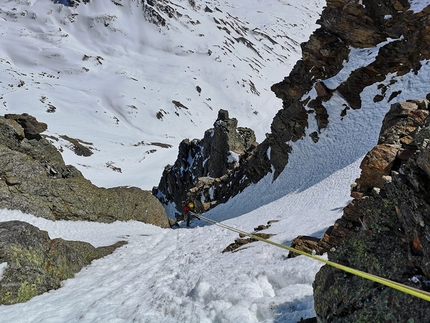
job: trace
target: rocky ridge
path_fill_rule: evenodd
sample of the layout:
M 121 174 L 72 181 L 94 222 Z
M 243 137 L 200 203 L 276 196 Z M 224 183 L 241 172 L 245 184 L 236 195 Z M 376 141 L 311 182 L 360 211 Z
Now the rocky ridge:
M 367 153 L 360 166 L 362 173 L 351 188 L 352 201 L 345 207 L 343 215 L 327 230 L 322 238 L 299 236 L 292 242 L 292 247 L 310 253 L 322 254 L 328 252 L 330 260 L 430 292 L 429 263 L 430 220 L 428 216 L 430 205 L 427 195 L 430 180 L 428 143 L 430 139 L 429 100 L 411 100 L 393 104 L 384 119 L 377 146 Z M 425 302 L 413 297 L 351 275 L 346 275 L 325 265 L 317 275 L 314 284 L 315 307 L 318 317 L 318 322 L 332 322 L 371 321 L 376 317 L 378 322 L 405 322 L 411 319 L 418 322 L 424 321 L 429 314 Z M 408 310 L 401 310 L 406 303 Z M 289 258 L 297 255 L 290 252 Z M 396 302 L 386 301 L 395 298 Z
M 430 58 L 430 39 L 424 35 L 428 35 L 430 6 L 418 13 L 408 11 L 410 5 L 408 1 L 354 1 L 328 1 L 318 23 L 322 26 L 312 34 L 308 42 L 302 44 L 303 57 L 295 66 L 291 74 L 281 82 L 271 86 L 276 95 L 283 100 L 283 109 L 278 112 L 272 124 L 271 133 L 262 145 L 270 148 L 270 163 L 275 168 L 274 178 L 280 173 L 288 162 L 288 153 L 292 147 L 286 142 L 293 142 L 305 136 L 310 116 L 315 117 L 319 130 L 327 127 L 330 119 L 342 118 L 348 110 L 361 108 L 360 93 L 368 86 L 379 83 L 380 93 L 375 94 L 374 102 L 379 101 L 387 97 L 390 102 L 398 93 L 390 92 L 390 74 L 400 76 L 412 71 L 416 72 L 420 69 L 422 61 Z M 335 88 L 329 88 L 324 82 L 335 75 L 342 69 L 344 62 L 348 61 L 351 50 L 355 48 L 368 48 L 379 46 L 379 52 L 374 61 L 351 72 L 347 78 Z M 340 116 L 329 116 L 324 104 L 332 97 L 335 92 L 345 99 L 347 105 Z M 318 141 L 318 132 L 309 134 Z M 308 94 L 311 90 L 315 90 L 315 97 Z
M 47 129 L 47 125 L 26 114 L 20 115 L 9 115 L 0 118 L 0 207 L 19 210 L 52 220 L 81 220 L 105 222 L 136 220 L 164 227 L 170 227 L 164 208 L 150 192 L 132 187 L 119 187 L 107 189 L 97 187 L 84 177 L 75 167 L 65 164 L 60 153 L 48 140 L 39 134 Z
M 203 139 L 183 140 L 179 147 L 178 157 L 174 164 L 166 166 L 158 187 L 153 189 L 153 194 L 159 198 L 162 203 L 167 204 L 173 202 L 179 209 L 183 200 L 194 200 L 199 212 L 203 212 L 217 204 L 227 200 L 231 180 L 230 175 L 251 155 L 257 144 L 254 132 L 250 128 L 237 127 L 238 123 L 237 119 L 229 117 L 228 111 L 220 110 L 213 128 L 206 131 Z M 244 189 L 248 184 L 248 180 L 240 184 Z
M 429 100 L 412 100 L 407 102 L 396 103 L 392 105 L 384 120 L 377 145 L 366 155 L 361 164 L 362 173 L 352 188 L 351 195 L 354 199 L 345 207 L 343 216 L 329 229 L 317 245 L 320 252 L 328 251 L 329 260 L 339 263 L 426 291 L 430 291 L 430 201 L 428 194 L 430 187 L 430 135 Z M 357 322 L 361 321 L 396 322 L 426 322 L 430 314 L 428 302 L 349 274 L 345 274 L 325 265 L 316 276 L 314 287 L 315 308 L 319 322 Z

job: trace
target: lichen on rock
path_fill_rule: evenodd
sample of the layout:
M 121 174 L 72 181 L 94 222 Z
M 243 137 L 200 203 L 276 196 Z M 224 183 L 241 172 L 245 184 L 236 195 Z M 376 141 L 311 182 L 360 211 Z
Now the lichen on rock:
M 72 278 L 75 274 L 94 260 L 106 256 L 127 242 L 122 241 L 110 246 L 95 248 L 90 243 L 75 241 L 67 241 L 59 238 L 51 240 L 47 232 L 42 231 L 30 224 L 20 221 L 0 222 L 0 263 L 7 263 L 0 280 L 0 304 L 7 305 L 27 301 L 33 297 L 53 289 L 58 289 L 65 279 Z

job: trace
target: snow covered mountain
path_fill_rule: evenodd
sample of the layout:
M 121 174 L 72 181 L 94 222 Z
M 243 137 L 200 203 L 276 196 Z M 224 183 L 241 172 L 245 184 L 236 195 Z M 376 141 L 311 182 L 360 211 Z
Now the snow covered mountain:
M 70 7 L 46 1 L 15 1 L 1 4 L 1 99 L 5 113 L 29 112 L 49 126 L 48 133 L 62 150 L 66 161 L 75 165 L 96 184 L 107 186 L 130 185 L 148 188 L 157 183 L 163 167 L 175 159 L 177 143 L 185 137 L 200 137 L 212 124 L 219 108 L 228 109 L 241 125 L 253 128 L 261 142 L 281 104 L 270 91 L 270 87 L 284 78 L 301 55 L 298 44 L 308 38 L 325 2 L 280 1 L 106 1 L 74 2 L 78 7 Z M 10 322 L 294 322 L 316 315 L 313 307 L 312 282 L 321 265 L 303 257 L 287 259 L 284 251 L 259 243 L 252 244 L 234 253 L 221 253 L 237 236 L 218 227 L 195 221 L 190 229 L 167 230 L 135 222 L 98 223 L 51 221 L 14 211 L 1 210 L 1 220 L 24 220 L 48 231 L 51 237 L 88 241 L 97 247 L 127 239 L 128 244 L 105 258 L 95 261 L 57 290 L 35 297 L 26 303 L 0 307 L 0 317 Z M 331 119 L 324 129 L 316 118 L 309 118 L 305 136 L 292 142 L 293 151 L 284 170 L 280 171 L 274 182 L 272 173 L 227 202 L 208 212 L 208 217 L 248 231 L 271 220 L 276 220 L 267 232 L 275 235 L 270 239 L 287 245 L 299 234 L 319 236 L 339 217 L 350 198 L 350 185 L 359 174 L 359 165 L 363 156 L 376 142 L 382 119 L 389 107 L 392 94 L 397 93 L 396 100 L 425 97 L 428 92 L 428 59 L 422 58 L 420 69 L 390 75 L 387 79 L 365 87 L 359 94 L 363 108 L 357 110 L 345 109 L 349 102 L 337 92 L 324 105 Z M 347 54 L 337 72 L 323 82 L 333 92 L 358 69 L 369 66 L 393 39 L 360 49 L 349 44 Z M 428 9 L 428 1 L 391 1 L 387 6 L 412 10 L 405 17 Z M 77 139 L 94 153 L 88 157 L 78 157 L 68 147 L 72 143 L 62 135 Z M 316 100 L 320 94 L 312 84 L 303 99 Z M 349 1 L 356 10 L 367 1 Z M 373 100 L 383 89 L 386 94 L 380 101 Z M 341 9 L 344 1 L 327 1 Z M 0 277 L 7 264 L 0 262 Z M 318 142 L 309 134 L 318 132 Z M 379 3 L 367 0 L 369 7 Z M 387 14 L 383 18 L 388 21 L 393 17 Z
M 109 187 L 119 185 L 131 185 L 147 189 L 157 185 L 164 166 L 175 160 L 178 143 L 185 138 L 200 138 L 204 131 L 211 126 L 220 108 L 229 110 L 232 117 L 237 117 L 242 125 L 255 129 L 259 141 L 263 140 L 265 133 L 269 131 L 272 118 L 281 105 L 270 90 L 270 86 L 286 76 L 301 54 L 299 46 L 315 28 L 315 22 L 324 4 L 322 0 L 303 3 L 299 1 L 161 1 L 69 1 L 75 6 L 68 6 L 47 0 L 22 1 L 18 0 L 4 2 L 0 8 L 1 35 L 0 64 L 0 101 L 4 113 L 29 113 L 49 125 L 47 133 L 61 150 L 66 161 L 78 167 L 94 184 Z M 69 148 L 73 144 L 66 138 L 72 138 L 93 151 L 92 157 L 77 157 Z

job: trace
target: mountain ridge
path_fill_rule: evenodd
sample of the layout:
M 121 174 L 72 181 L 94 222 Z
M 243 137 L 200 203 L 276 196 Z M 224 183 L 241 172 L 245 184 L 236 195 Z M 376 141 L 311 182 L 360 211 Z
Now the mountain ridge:
M 291 235 L 302 227 L 309 233 L 320 234 L 345 204 L 346 199 L 338 188 L 338 172 L 346 178 L 346 168 L 351 169 L 373 145 L 379 130 L 378 123 L 382 121 L 391 101 L 425 96 L 428 92 L 426 84 L 430 70 L 425 59 L 419 69 L 413 46 L 410 64 L 405 67 L 403 59 L 408 58 L 408 47 L 402 39 L 386 39 L 372 47 L 358 48 L 346 45 L 344 36 L 325 32 L 320 28 L 303 47 L 303 58 L 296 66 L 290 76 L 277 86 L 278 95 L 284 99 L 284 107 L 278 114 L 272 126 L 272 133 L 258 149 L 255 157 L 264 167 L 255 162 L 247 171 L 259 171 L 256 182 L 228 201 L 207 212 L 209 216 L 228 221 L 241 227 L 263 222 L 260 218 L 281 219 L 272 229 L 276 234 L 272 239 L 284 243 L 292 240 Z M 75 319 L 86 317 L 114 317 L 116 313 L 107 313 L 105 309 L 112 304 L 112 298 L 127 309 L 120 312 L 134 319 L 147 318 L 147 313 L 158 315 L 155 320 L 160 318 L 189 321 L 184 307 L 195 315 L 212 320 L 216 318 L 236 321 L 240 318 L 251 322 L 263 317 L 268 320 L 285 319 L 292 312 L 301 312 L 290 308 L 305 307 L 307 315 L 312 311 L 312 296 L 303 290 L 300 284 L 308 286 L 313 274 L 309 264 L 296 267 L 295 264 L 306 263 L 303 259 L 286 259 L 284 255 L 257 245 L 228 256 L 228 262 L 219 261 L 217 254 L 219 241 L 231 241 L 215 228 L 202 226 L 188 234 L 186 230 L 171 230 L 159 231 L 150 238 L 143 237 L 141 232 L 130 238 L 133 246 L 131 253 L 124 248 L 114 256 L 120 256 L 122 261 L 118 262 L 118 258 L 108 258 L 100 268 L 96 263 L 90 270 L 103 270 L 101 282 L 94 290 L 103 292 L 101 297 L 91 293 L 90 307 L 85 304 L 85 309 L 76 304 L 80 310 L 66 309 L 67 314 L 74 311 Z M 91 158 L 97 157 L 101 141 L 110 142 L 109 154 L 113 159 L 101 159 L 101 169 L 106 168 L 113 174 L 107 181 L 111 184 L 126 179 L 127 166 L 127 153 L 134 154 L 139 150 L 139 159 L 155 154 L 151 150 L 171 143 L 156 137 L 141 138 L 141 132 L 152 123 L 133 122 L 133 116 L 143 111 L 133 102 L 120 101 L 138 88 L 132 86 L 126 92 L 120 85 L 111 93 L 106 93 L 100 105 L 84 105 L 82 101 L 75 101 L 68 108 L 81 105 L 86 109 L 69 109 L 76 112 L 93 111 L 83 116 L 90 117 L 92 129 L 101 129 L 100 133 L 90 135 L 85 129 L 84 119 L 60 114 L 67 107 L 61 107 L 49 96 L 39 96 L 39 92 L 31 100 L 22 94 L 30 90 L 29 81 L 35 74 L 17 72 L 17 68 L 7 69 L 21 60 L 36 66 L 32 58 L 23 50 L 15 56 L 15 61 L 9 60 L 9 53 L 1 62 L 8 76 L 15 75 L 13 82 L 3 79 L 2 88 L 5 92 L 6 108 L 11 109 L 14 103 L 21 103 L 13 108 L 22 109 L 22 101 L 17 101 L 20 94 L 29 102 L 40 102 L 43 106 L 43 115 L 52 116 L 51 120 L 41 119 L 51 125 L 51 121 L 58 120 L 54 127 L 62 126 L 79 142 L 95 148 Z M 103 44 L 113 35 L 121 34 L 121 18 L 106 17 L 103 6 L 97 7 L 93 1 L 86 4 L 81 3 L 75 8 L 61 7 L 61 11 L 67 14 L 67 28 L 81 28 L 92 36 L 82 41 L 94 40 L 93 49 L 105 44 L 103 56 L 97 51 L 76 53 L 72 68 L 58 72 L 58 67 L 68 61 L 65 54 L 58 51 L 58 47 L 47 48 L 39 44 L 42 48 L 36 58 L 53 68 L 50 73 L 42 71 L 31 86 L 40 86 L 43 90 L 52 87 L 61 92 L 67 85 L 61 73 L 67 72 L 76 77 L 77 70 L 85 76 L 100 74 L 86 85 L 85 91 L 75 85 L 73 95 L 64 96 L 64 102 L 75 100 L 84 93 L 96 103 L 102 90 L 111 89 L 115 82 L 127 80 L 126 85 L 137 84 L 142 92 L 137 63 L 128 65 L 113 59 L 130 50 L 132 56 L 141 43 L 124 45 L 118 37 L 119 47 L 115 49 L 114 42 Z M 376 16 L 383 25 L 391 23 L 406 31 L 411 38 L 404 38 L 413 43 L 426 25 L 426 7 L 420 1 L 394 1 L 384 2 L 385 10 Z M 359 27 L 353 36 L 368 23 L 373 26 L 378 26 L 370 13 L 382 1 L 327 1 L 326 16 L 321 19 L 336 18 L 330 28 L 345 26 L 345 20 L 353 22 Z M 160 57 L 160 48 L 174 50 L 175 57 L 197 57 L 183 49 L 166 45 L 166 37 L 159 41 L 152 39 L 151 55 L 145 56 L 148 60 L 147 71 L 152 76 L 159 76 L 159 84 L 168 84 L 177 74 L 171 75 L 172 65 L 161 64 L 162 70 L 155 69 L 156 62 L 168 62 L 167 57 Z M 62 42 L 64 29 L 50 29 L 45 26 L 57 26 L 49 21 L 58 15 L 41 11 L 38 16 L 42 20 L 47 19 L 37 35 L 49 39 L 49 45 L 54 38 Z M 172 107 L 168 116 L 180 118 L 190 112 L 187 96 L 181 97 L 167 97 L 165 102 Z M 12 9 L 0 12 L 6 27 L 15 19 L 25 25 L 21 19 L 32 19 L 30 13 Z M 402 53 L 400 63 L 385 66 L 380 57 L 388 49 Z M 150 118 L 165 123 L 169 118 L 156 106 Z M 205 93 L 206 88 L 200 84 L 190 86 L 190 92 L 197 97 Z M 414 252 L 420 252 L 421 237 L 399 247 L 415 248 Z M 350 253 L 346 247 L 348 243 L 357 246 L 349 240 L 339 250 L 338 256 L 347 261 Z M 373 75 L 369 84 L 365 82 L 354 91 L 349 92 L 363 75 Z M 319 317 L 330 319 L 325 313 L 331 305 L 317 304 Z M 243 289 L 224 289 L 226 277 L 230 278 L 228 287 L 242 286 L 247 279 L 251 282 Z M 113 61 L 120 65 L 108 79 L 105 73 Z M 389 73 L 384 81 L 380 81 L 375 65 Z M 352 308 L 341 304 L 337 310 L 343 315 Z M 82 163 L 82 156 L 79 160 L 82 168 L 94 172 L 94 167 Z M 148 86 L 147 90 L 157 93 L 162 87 Z M 119 132 L 129 130 L 132 136 L 122 138 Z M 384 38 L 379 33 L 371 38 L 376 43 Z M 108 111 L 97 110 L 105 105 L 116 108 Z M 64 151 L 66 156 L 73 153 L 64 148 L 65 144 L 58 144 Z M 360 229 L 361 238 L 366 238 L 369 232 Z M 82 273 L 83 281 L 89 278 L 93 284 L 95 279 Z M 159 159 L 159 168 L 166 164 L 166 159 Z M 39 307 L 38 299 L 27 306 Z M 27 37 L 29 30 L 24 28 L 21 37 Z M 217 81 L 224 81 L 213 68 Z M 400 213 L 408 215 L 409 208 L 405 207 Z M 208 267 L 217 268 L 216 272 L 206 272 Z M 346 284 L 343 295 L 351 293 Z M 111 282 L 111 275 L 116 275 L 114 287 Z M 108 6 L 122 7 L 114 3 L 106 2 Z M 173 14 L 171 22 L 180 25 Z M 151 273 L 147 281 L 142 272 Z M 141 283 L 138 289 L 131 288 L 137 282 Z M 109 116 L 98 119 L 99 112 Z M 50 295 L 43 295 L 40 299 L 49 300 Z M 158 27 L 152 26 L 147 28 L 158 32 Z M 362 256 L 353 259 L 365 263 Z M 132 175 L 136 176 L 139 168 L 134 168 Z M 298 299 L 296 293 L 298 289 L 303 297 Z M 418 11 L 412 14 L 407 8 L 413 8 Z M 249 294 L 250 289 L 262 295 Z M 360 203 L 366 203 L 369 198 L 363 198 Z M 330 60 L 337 56 L 336 65 Z M 335 194 L 326 192 L 328 186 Z M 66 294 L 67 304 L 70 304 L 70 297 Z M 182 89 L 174 89 L 179 96 Z M 105 278 L 107 278 L 109 287 L 107 292 Z M 86 23 L 73 24 L 72 20 Z M 77 9 L 81 15 L 73 16 Z M 244 292 L 249 295 L 249 299 L 243 297 Z M 358 105 L 361 100 L 361 108 L 354 110 Z M 118 233 L 111 236 L 118 240 Z M 242 42 L 236 42 L 241 46 L 247 46 Z M 324 296 L 333 297 L 334 292 Z M 370 223 L 377 226 L 371 217 Z M 253 93 L 251 97 L 262 97 Z M 86 294 L 79 294 L 86 300 Z M 78 132 L 85 137 L 74 135 Z M 361 305 L 358 301 L 353 308 Z M 28 4 L 43 3 L 33 1 Z M 314 62 L 318 68 L 312 69 Z M 238 266 L 239 261 L 246 266 Z M 134 276 L 134 268 L 139 269 Z M 164 231 L 173 231 L 172 235 Z M 258 305 L 253 305 L 256 298 Z M 174 79 L 176 85 L 181 83 Z M 257 83 L 256 89 L 261 93 Z M 200 311 L 195 314 L 196 307 Z M 139 15 L 132 15 L 133 19 Z

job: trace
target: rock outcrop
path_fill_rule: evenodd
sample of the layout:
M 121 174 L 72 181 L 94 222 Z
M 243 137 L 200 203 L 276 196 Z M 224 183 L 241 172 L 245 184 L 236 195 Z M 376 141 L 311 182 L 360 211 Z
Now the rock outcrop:
M 75 167 L 65 164 L 60 153 L 49 141 L 39 134 L 47 129 L 46 124 L 38 122 L 35 118 L 25 115 L 8 115 L 0 118 L 0 208 L 15 209 L 52 220 L 84 220 L 106 222 L 136 220 L 164 227 L 169 227 L 168 219 L 163 207 L 151 193 L 134 187 L 119 187 L 107 189 L 97 187 L 84 177 Z
M 430 58 L 429 16 L 430 6 L 418 13 L 409 12 L 410 5 L 408 1 L 362 0 L 364 1 L 328 0 L 325 8 L 318 23 L 322 26 L 312 34 L 308 42 L 302 44 L 302 59 L 298 61 L 289 76 L 279 83 L 272 86 L 272 90 L 283 102 L 283 109 L 279 111 L 272 123 L 271 131 L 249 163 L 256 165 L 269 151 L 269 160 L 261 164 L 258 172 L 263 176 L 274 169 L 275 178 L 281 173 L 288 161 L 288 155 L 292 149 L 290 144 L 305 136 L 310 117 L 315 117 L 319 130 L 328 126 L 329 118 L 339 118 L 343 116 L 329 116 L 324 104 L 336 93 L 342 96 L 348 104 L 342 114 L 351 109 L 361 109 L 360 93 L 368 86 L 385 80 L 390 73 L 400 76 L 411 71 L 416 72 L 420 69 L 423 60 Z M 351 50 L 355 48 L 366 48 L 379 46 L 379 54 L 369 64 L 352 71 L 348 78 L 335 88 L 330 88 L 323 82 L 336 75 L 343 67 L 344 62 L 348 61 Z M 380 86 L 374 98 L 375 102 L 389 95 L 388 102 L 400 93 L 389 93 L 386 86 Z M 314 141 L 318 141 L 318 131 L 308 134 Z M 315 98 L 308 95 L 313 90 L 316 94 Z
M 413 100 L 408 102 L 394 103 L 385 117 L 377 145 L 368 153 L 361 164 L 362 172 L 352 189 L 353 200 L 344 210 L 344 214 L 325 234 L 321 242 L 329 250 L 328 255 L 330 260 L 404 284 L 430 292 L 430 198 L 428 194 L 430 187 L 430 121 L 429 100 Z M 316 276 L 314 287 L 315 309 L 320 322 L 426 322 L 430 316 L 430 309 L 427 302 L 406 294 L 342 272 L 325 265 Z
M 250 156 L 257 145 L 254 132 L 248 128 L 237 127 L 238 121 L 234 118 L 230 119 L 227 110 L 220 110 L 213 128 L 206 131 L 203 139 L 199 140 L 195 139 L 191 141 L 187 139 L 180 142 L 178 157 L 174 165 L 166 166 L 158 187 L 153 189 L 153 194 L 159 198 L 164 204 L 175 203 L 177 207 L 181 207 L 181 201 L 188 199 L 194 200 L 199 207 L 199 211 L 203 211 L 220 202 L 226 202 L 224 193 L 228 192 L 231 180 L 229 176 Z M 246 187 L 248 183 L 243 183 L 242 189 Z
M 27 301 L 33 297 L 53 289 L 59 289 L 62 281 L 72 277 L 85 266 L 91 263 L 91 261 L 105 256 L 111 253 L 117 248 L 125 244 L 125 242 L 119 242 L 111 246 L 95 248 L 89 243 L 74 241 L 66 241 L 62 239 L 50 239 L 47 233 L 27 223 L 19 221 L 11 221 L 7 222 L 0 222 L 0 263 L 1 267 L 0 294 L 0 304 L 7 305 Z

